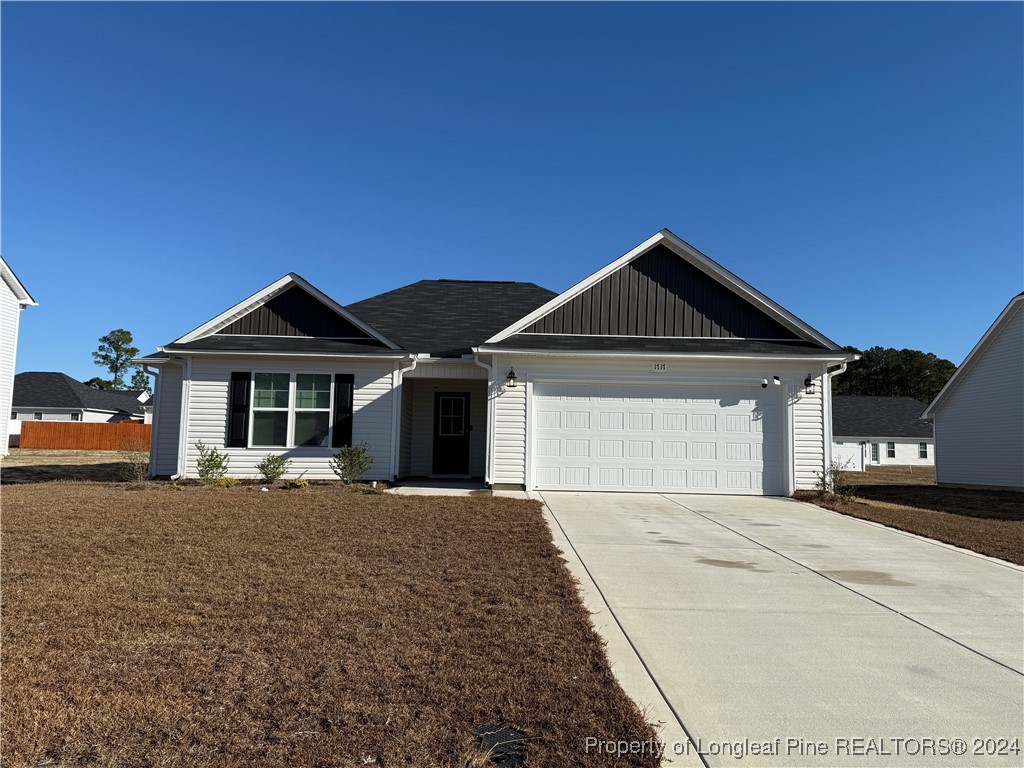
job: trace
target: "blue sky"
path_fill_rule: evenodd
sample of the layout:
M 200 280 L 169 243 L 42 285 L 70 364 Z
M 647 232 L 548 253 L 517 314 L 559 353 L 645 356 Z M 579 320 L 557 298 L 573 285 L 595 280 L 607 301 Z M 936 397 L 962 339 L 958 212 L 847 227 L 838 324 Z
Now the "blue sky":
M 41 304 L 23 313 L 17 370 L 61 370 L 83 379 L 103 373 L 89 357 L 98 337 L 116 326 L 131 329 L 144 353 L 177 337 L 287 272 L 296 271 L 344 304 L 423 278 L 516 279 L 562 291 L 665 226 L 843 345 L 914 347 L 960 362 L 1012 295 L 1024 289 L 1022 4 L 482 4 L 12 3 L 2 4 L 2 253 Z

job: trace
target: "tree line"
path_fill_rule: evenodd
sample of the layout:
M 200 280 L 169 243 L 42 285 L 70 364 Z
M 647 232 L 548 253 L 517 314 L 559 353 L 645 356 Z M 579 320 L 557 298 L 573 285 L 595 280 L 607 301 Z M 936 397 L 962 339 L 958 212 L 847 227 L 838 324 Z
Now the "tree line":
M 930 403 L 954 373 L 957 366 L 950 361 L 919 350 L 887 348 L 876 346 L 863 351 L 849 345 L 845 350 L 860 355 L 860 359 L 850 363 L 844 373 L 832 379 L 833 395 L 902 396 L 912 397 L 924 403 Z

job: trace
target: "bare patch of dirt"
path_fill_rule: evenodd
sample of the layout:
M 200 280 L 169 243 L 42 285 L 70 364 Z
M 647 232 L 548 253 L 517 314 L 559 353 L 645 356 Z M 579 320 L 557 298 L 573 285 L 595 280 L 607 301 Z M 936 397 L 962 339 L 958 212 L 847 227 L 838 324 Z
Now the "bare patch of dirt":
M 123 454 L 118 451 L 97 451 L 30 449 L 12 449 L 9 455 L 0 459 L 0 483 L 6 485 L 47 482 L 55 480 L 117 481 L 124 478 L 128 469 Z

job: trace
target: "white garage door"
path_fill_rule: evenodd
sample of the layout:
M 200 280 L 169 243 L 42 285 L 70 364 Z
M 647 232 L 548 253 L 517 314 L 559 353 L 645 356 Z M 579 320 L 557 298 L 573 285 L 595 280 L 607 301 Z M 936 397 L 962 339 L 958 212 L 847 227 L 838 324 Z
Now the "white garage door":
M 535 489 L 767 495 L 783 494 L 781 396 L 778 387 L 704 387 L 661 385 L 537 383 L 533 385 L 532 436 L 532 485 Z

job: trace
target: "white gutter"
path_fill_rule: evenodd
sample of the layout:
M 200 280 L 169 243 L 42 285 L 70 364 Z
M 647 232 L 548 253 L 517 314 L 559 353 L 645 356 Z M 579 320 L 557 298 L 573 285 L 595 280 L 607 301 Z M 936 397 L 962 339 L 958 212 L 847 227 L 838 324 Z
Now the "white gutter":
M 169 350 L 161 346 L 157 350 L 172 355 L 195 355 L 216 356 L 275 357 L 305 357 L 335 359 L 340 358 L 352 358 L 370 360 L 403 360 L 408 359 L 408 353 L 370 355 L 354 353 L 327 352 L 321 353 L 289 352 L 290 351 L 274 352 L 255 350 L 248 351 L 228 350 L 215 351 L 205 350 Z
M 770 354 L 772 353 L 739 355 L 729 354 L 696 354 L 681 352 L 636 352 L 560 351 L 490 348 L 482 348 L 478 351 L 483 354 L 491 354 L 552 357 L 591 357 L 614 358 L 671 358 L 729 360 L 768 360 L 784 362 L 847 362 L 857 359 L 858 356 L 850 354 L 816 355 L 805 355 L 797 356 Z

